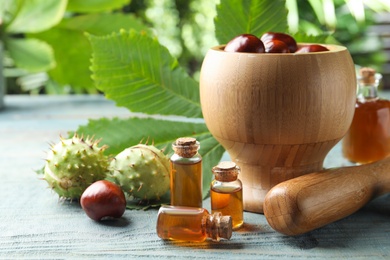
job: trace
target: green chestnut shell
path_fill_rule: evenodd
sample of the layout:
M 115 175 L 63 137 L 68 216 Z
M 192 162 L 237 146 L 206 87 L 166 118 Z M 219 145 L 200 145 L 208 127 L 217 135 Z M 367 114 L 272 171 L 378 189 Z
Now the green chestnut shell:
M 170 184 L 170 170 L 169 159 L 162 151 L 151 145 L 140 144 L 126 149 L 120 153 L 111 161 L 110 168 L 110 172 L 107 179 L 111 180 L 117 184 L 130 196 L 143 200 L 157 200 L 169 190 Z
M 104 155 L 104 151 L 107 146 L 98 147 L 99 141 L 94 141 L 88 138 L 78 137 L 76 133 L 73 137 L 74 138 L 66 139 L 61 138 L 60 142 L 52 146 L 51 150 L 48 152 L 44 169 L 44 178 L 52 189 L 62 198 L 69 199 L 79 199 L 84 191 L 88 186 L 96 181 L 104 179 L 107 175 L 109 163 L 107 156 Z

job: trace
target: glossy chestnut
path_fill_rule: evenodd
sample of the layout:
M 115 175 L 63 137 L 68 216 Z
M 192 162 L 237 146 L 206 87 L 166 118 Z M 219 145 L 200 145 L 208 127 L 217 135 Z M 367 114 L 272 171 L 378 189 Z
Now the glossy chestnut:
M 94 183 L 89 186 L 83 193 L 80 200 L 80 203 L 87 216 L 96 221 L 102 220 L 102 219 L 107 217 L 118 218 L 122 216 L 125 211 L 126 207 L 126 199 L 124 194 L 121 188 L 117 185 L 109 181 L 105 180 L 101 180 Z
M 310 45 L 305 45 L 299 48 L 296 52 L 297 53 L 301 53 L 316 52 L 329 51 L 329 49 L 321 45 L 317 44 L 308 44 Z
M 290 53 L 290 51 L 287 45 L 283 41 L 277 40 L 273 39 L 275 40 L 268 41 L 264 43 L 265 48 L 265 52 L 268 53 Z
M 224 49 L 224 51 L 229 52 L 238 52 L 257 53 L 264 53 L 265 51 L 264 45 L 262 41 L 256 36 L 251 34 L 242 34 L 230 40 L 227 44 Z
M 297 43 L 293 37 L 289 35 L 284 33 L 272 32 L 267 32 L 262 35 L 260 39 L 264 44 L 272 40 L 278 40 L 283 42 L 288 46 L 289 52 L 293 53 L 294 52 L 297 50 Z

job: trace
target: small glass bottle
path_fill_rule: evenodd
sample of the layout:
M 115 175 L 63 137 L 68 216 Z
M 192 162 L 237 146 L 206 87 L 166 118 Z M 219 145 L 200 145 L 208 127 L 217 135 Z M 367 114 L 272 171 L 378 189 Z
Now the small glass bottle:
M 157 224 L 156 228 L 158 236 L 163 239 L 182 241 L 204 242 L 208 237 L 215 241 L 219 241 L 221 238 L 230 239 L 232 234 L 232 220 L 230 216 L 223 216 L 219 213 L 210 214 L 206 209 L 201 208 L 174 206 L 161 206 L 158 213 Z
M 358 95 L 355 107 L 355 112 L 352 123 L 349 130 L 343 139 L 342 144 L 343 153 L 345 158 L 352 162 L 362 164 L 368 163 L 382 159 L 390 154 L 390 101 L 378 97 L 377 89 L 382 77 L 382 75 L 369 68 L 363 68 L 359 70 L 358 83 Z
M 224 215 L 229 215 L 232 217 L 233 225 L 233 229 L 237 229 L 242 226 L 243 222 L 243 205 L 242 184 L 238 177 L 240 169 L 234 162 L 222 162 L 215 166 L 212 170 L 215 177 L 211 184 L 211 189 L 210 193 L 211 201 L 211 206 L 212 212 L 220 212 Z
M 174 152 L 170 159 L 171 164 L 170 179 L 171 205 L 175 206 L 202 207 L 202 203 L 203 199 L 202 194 L 202 158 L 198 151 L 200 147 L 199 143 L 195 138 L 187 137 L 178 138 L 172 145 Z

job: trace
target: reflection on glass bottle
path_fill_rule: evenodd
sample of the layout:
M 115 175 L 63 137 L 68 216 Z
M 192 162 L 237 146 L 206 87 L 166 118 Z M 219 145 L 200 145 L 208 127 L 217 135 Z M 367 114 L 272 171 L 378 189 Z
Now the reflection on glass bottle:
M 368 163 L 382 159 L 386 157 L 390 154 L 390 101 L 378 97 L 378 86 L 382 78 L 382 74 L 376 73 L 372 68 L 363 68 L 359 71 L 358 80 L 358 95 L 356 104 L 354 117 L 350 128 L 342 142 L 343 155 L 351 162 L 362 164 Z

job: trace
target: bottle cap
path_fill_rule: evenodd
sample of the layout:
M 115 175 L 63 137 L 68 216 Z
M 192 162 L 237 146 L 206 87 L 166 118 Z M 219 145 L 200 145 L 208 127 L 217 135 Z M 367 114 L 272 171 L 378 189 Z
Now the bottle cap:
M 364 67 L 360 69 L 358 74 L 359 74 L 357 78 L 360 83 L 360 84 L 367 85 L 379 85 L 380 82 L 382 78 L 382 74 L 376 72 L 375 69 L 373 69 L 368 67 Z
M 212 171 L 215 176 L 216 180 L 224 182 L 228 182 L 235 181 L 238 177 L 239 171 L 240 173 L 240 169 L 234 162 L 228 161 L 223 161 L 225 162 L 221 162 L 216 166 L 212 168 Z
M 231 216 L 222 216 L 221 212 L 217 212 L 212 214 L 207 218 L 206 223 L 206 232 L 208 233 L 208 237 L 215 241 L 219 241 L 221 237 L 222 238 L 226 239 L 230 239 L 232 235 L 232 220 Z
M 365 84 L 371 84 L 375 83 L 375 77 L 376 71 L 374 69 L 366 67 L 364 67 L 360 69 L 359 72 L 361 82 Z
M 198 149 L 199 151 L 200 146 L 199 142 L 194 138 L 190 137 L 181 137 L 176 140 L 172 145 L 172 147 L 176 154 L 177 154 L 182 157 L 186 158 L 190 158 L 197 154 Z
M 220 237 L 228 240 L 231 238 L 232 234 L 232 217 L 230 216 L 222 216 L 220 220 L 219 235 Z

